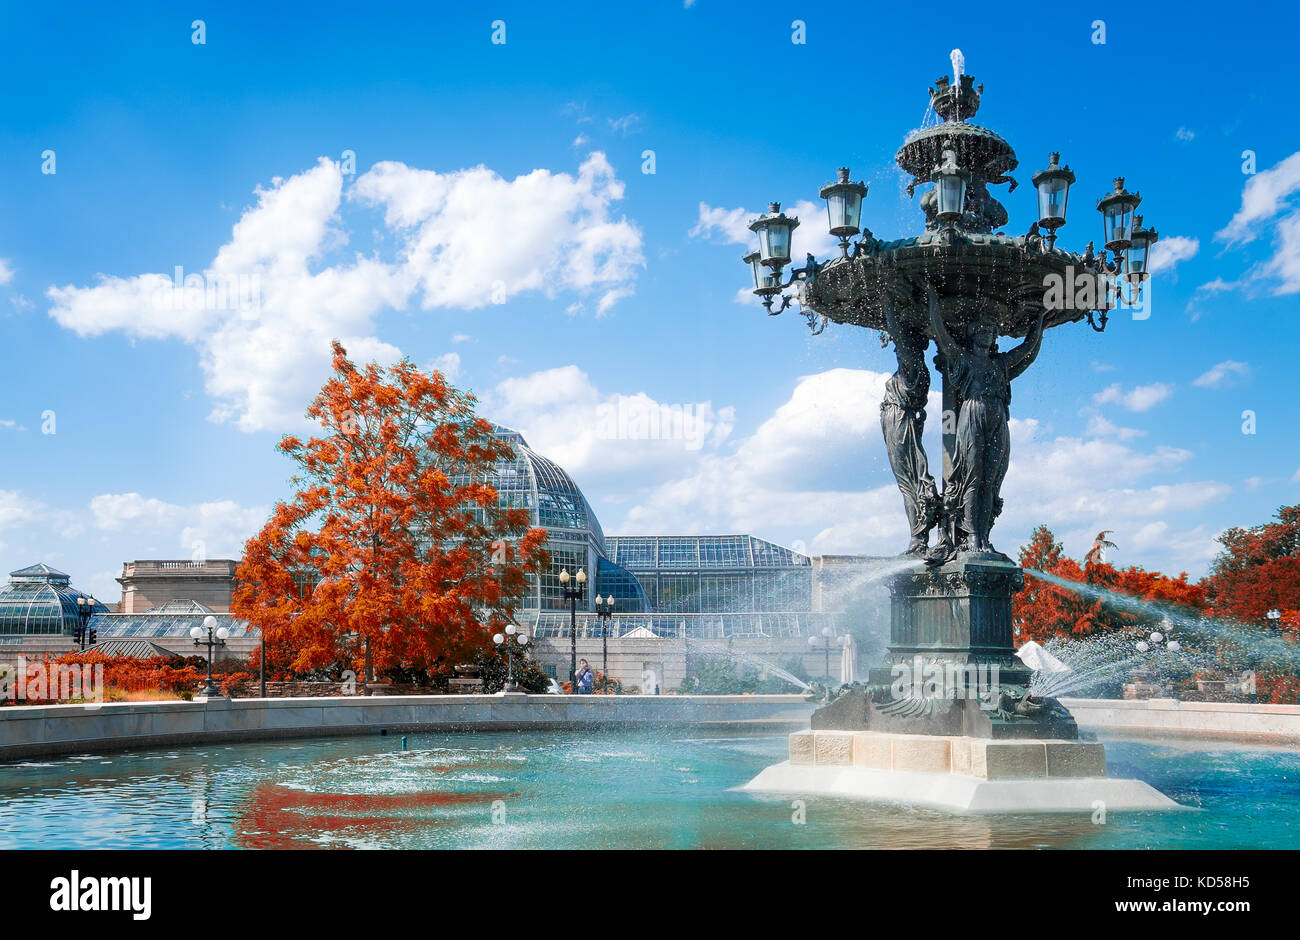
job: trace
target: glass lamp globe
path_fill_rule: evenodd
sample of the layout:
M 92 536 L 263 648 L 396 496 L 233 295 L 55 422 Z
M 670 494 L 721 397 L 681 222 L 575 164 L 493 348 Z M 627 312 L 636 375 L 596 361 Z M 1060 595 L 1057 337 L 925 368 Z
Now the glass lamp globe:
M 210 631 L 215 629 L 217 625 L 217 621 L 215 617 L 209 615 L 205 617 L 202 623 L 203 628 Z
M 604 605 L 604 599 L 598 594 L 594 598 L 595 604 L 599 607 Z
M 750 223 L 749 228 L 758 235 L 760 260 L 763 265 L 777 270 L 789 263 L 793 230 L 800 224 L 796 217 L 788 217 L 781 211 L 780 203 L 774 202 L 769 205 L 769 213 Z
M 229 638 L 230 632 L 228 628 L 222 625 L 216 632 L 217 639 L 225 640 Z
M 959 221 L 963 215 L 966 192 L 972 177 L 971 171 L 957 167 L 955 151 L 949 149 L 943 151 L 943 164 L 935 169 L 931 179 L 935 184 L 935 197 L 936 216 L 939 221 L 953 223 Z
M 1103 223 L 1105 246 L 1108 250 L 1118 253 L 1127 250 L 1131 244 L 1133 212 L 1141 202 L 1140 194 L 1130 193 L 1124 188 L 1125 178 L 1119 177 L 1114 180 L 1114 191 L 1099 201 L 1097 207 L 1103 216 Z
M 576 577 L 577 582 L 581 584 L 585 583 L 587 579 L 585 572 L 585 570 L 580 568 L 580 569 Z
M 1131 234 L 1130 245 L 1125 254 L 1125 274 L 1129 283 L 1136 287 L 1149 277 L 1149 258 L 1150 248 L 1158 239 L 1158 234 L 1155 230 L 1144 228 L 1142 223 L 1143 218 L 1140 214 L 1134 217 L 1134 227 Z
M 615 600 L 612 594 L 607 596 L 606 601 L 607 606 L 612 610 L 615 605 Z
M 754 289 L 761 297 L 780 292 L 780 271 L 764 266 L 761 261 L 761 252 L 755 251 L 743 256 L 742 261 L 751 266 L 751 272 L 754 282 Z
M 1168 650 L 1178 652 L 1181 648 L 1181 644 L 1175 640 L 1171 640 L 1167 645 Z
M 190 629 L 189 633 L 192 638 L 197 639 L 201 638 L 203 631 L 199 626 L 195 626 Z
M 528 644 L 529 640 L 529 636 L 523 633 L 519 633 L 516 638 L 519 645 L 523 646 Z
M 513 636 L 517 632 L 517 628 L 514 624 L 510 624 L 506 626 L 504 631 L 506 635 Z
M 1060 152 L 1050 153 L 1048 168 L 1035 174 L 1031 179 L 1038 193 L 1039 225 L 1053 232 L 1065 224 L 1069 189 L 1076 179 L 1070 168 L 1059 164 Z
M 1139 652 L 1144 653 L 1148 651 L 1150 647 L 1146 641 L 1140 641 L 1136 644 L 1136 648 Z
M 1150 641 L 1153 645 L 1158 644 L 1163 641 L 1163 635 L 1159 632 L 1152 632 L 1149 637 Z
M 811 647 L 815 647 L 817 643 L 817 636 L 808 636 L 808 645 Z
M 566 569 L 562 569 L 559 575 L 559 581 L 563 584 L 567 584 L 570 579 L 570 575 Z
M 501 633 L 497 633 L 493 635 L 493 641 L 495 645 L 500 645 L 505 642 L 505 636 Z
M 850 182 L 850 170 L 846 167 L 842 167 L 838 169 L 838 180 L 823 187 L 818 193 L 827 203 L 830 235 L 841 238 L 841 247 L 847 254 L 847 239 L 860 231 L 860 225 L 862 202 L 868 190 L 867 186 L 861 182 Z

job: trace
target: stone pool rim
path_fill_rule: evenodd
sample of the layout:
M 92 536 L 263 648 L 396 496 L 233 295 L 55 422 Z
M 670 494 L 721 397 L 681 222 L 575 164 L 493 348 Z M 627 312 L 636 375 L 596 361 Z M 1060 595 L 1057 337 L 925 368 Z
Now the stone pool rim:
M 0 762 L 66 754 L 235 742 L 359 734 L 479 731 L 562 730 L 665 726 L 734 726 L 775 731 L 806 729 L 816 703 L 803 694 L 765 695 L 632 695 L 620 696 L 497 694 L 491 695 L 359 697 L 353 696 L 53 705 L 5 706 L 0 709 Z

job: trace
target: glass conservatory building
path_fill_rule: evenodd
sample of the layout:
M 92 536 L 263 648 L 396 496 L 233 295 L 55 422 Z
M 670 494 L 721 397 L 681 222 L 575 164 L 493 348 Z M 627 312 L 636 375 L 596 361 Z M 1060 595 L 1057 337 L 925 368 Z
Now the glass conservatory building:
M 517 619 L 537 636 L 567 636 L 570 626 L 569 604 L 563 599 L 559 578 L 561 570 L 585 569 L 589 577 L 587 597 L 578 607 L 579 635 L 599 636 L 600 622 L 594 615 L 594 593 L 615 598 L 616 617 L 610 633 L 615 637 L 636 629 L 658 636 L 718 639 L 733 636 L 796 637 L 822 629 L 834 616 L 814 611 L 814 575 L 811 557 L 749 535 L 606 537 L 591 506 L 568 472 L 530 448 L 520 432 L 497 426 L 496 436 L 512 445 L 513 458 L 498 463 L 494 482 L 502 505 L 528 508 L 533 526 L 547 529 L 551 565 L 536 582 Z
M 637 578 L 611 558 L 603 531 L 588 501 L 570 475 L 555 463 L 532 450 L 519 432 L 498 426 L 495 433 L 499 439 L 511 445 L 513 456 L 496 464 L 494 481 L 501 506 L 528 509 L 532 527 L 547 529 L 548 535 L 546 547 L 551 559 L 550 568 L 533 581 L 525 609 L 548 611 L 568 610 L 569 604 L 563 598 L 559 576 L 563 569 L 575 574 L 581 569 L 586 571 L 588 578 L 587 598 L 581 609 L 593 611 L 595 594 L 615 597 L 617 610 L 630 613 L 649 611 L 649 601 Z
M 80 624 L 78 598 L 91 599 L 90 595 L 70 586 L 70 575 L 41 563 L 10 572 L 8 584 L 0 591 L 0 637 L 45 636 L 72 636 Z M 92 609 L 97 613 L 107 613 L 109 608 L 96 600 Z

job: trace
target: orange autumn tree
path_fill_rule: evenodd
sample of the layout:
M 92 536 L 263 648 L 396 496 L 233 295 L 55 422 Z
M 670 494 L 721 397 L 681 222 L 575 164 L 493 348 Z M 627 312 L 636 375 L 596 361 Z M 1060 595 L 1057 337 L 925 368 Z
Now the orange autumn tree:
M 1033 575 L 1034 570 L 1141 600 L 1174 607 L 1186 607 L 1204 611 L 1207 605 L 1203 587 L 1189 581 L 1185 572 L 1174 578 L 1136 566 L 1118 568 L 1103 560 L 1103 549 L 1116 547 L 1106 537 L 1110 530 L 1099 533 L 1082 565 L 1064 554 L 1063 547 L 1046 526 L 1040 525 L 1034 530 L 1030 541 L 1020 549 L 1019 563 L 1025 570 L 1025 587 L 1013 597 L 1013 627 L 1017 643 L 1033 640 L 1041 642 L 1054 636 L 1069 638 L 1146 623 L 1131 607 L 1117 606 L 1103 596 L 1087 596 L 1061 587 Z
M 501 506 L 492 481 L 496 462 L 511 457 L 511 447 L 493 435 L 490 423 L 474 415 L 475 398 L 449 385 L 440 373 L 425 374 L 406 359 L 386 369 L 372 363 L 358 369 L 335 341 L 332 374 L 306 412 L 322 433 L 305 441 L 286 435 L 277 447 L 297 464 L 294 498 L 278 503 L 263 529 L 246 544 L 230 609 L 265 631 L 269 663 L 275 658 L 298 674 L 326 669 L 346 657 L 359 666 L 360 640 L 368 640 L 374 670 L 436 671 L 467 660 L 509 621 L 522 602 L 529 580 L 546 560 L 543 529 L 530 529 L 528 510 Z

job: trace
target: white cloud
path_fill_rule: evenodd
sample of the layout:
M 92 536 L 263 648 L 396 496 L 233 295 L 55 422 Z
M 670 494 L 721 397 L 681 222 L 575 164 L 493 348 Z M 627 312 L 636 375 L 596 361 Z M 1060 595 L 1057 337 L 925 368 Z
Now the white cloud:
M 15 275 L 15 272 L 9 260 L 0 258 L 0 286 L 5 286 L 11 283 Z
M 393 258 L 346 256 L 347 234 L 339 215 L 345 184 L 339 166 L 323 157 L 314 168 L 257 190 L 257 204 L 245 212 L 203 276 L 211 282 L 242 277 L 260 288 L 256 310 L 214 309 L 220 305 L 172 303 L 172 276 L 152 273 L 123 277 L 100 275 L 95 285 L 50 287 L 51 317 L 83 336 L 117 330 L 137 338 L 176 339 L 197 346 L 215 421 L 233 421 L 244 431 L 302 427 L 304 408 L 329 371 L 329 342 L 337 337 L 356 361 L 393 362 L 401 351 L 374 335 L 376 317 L 382 310 L 403 307 L 418 293 L 422 308 L 484 306 L 526 291 L 598 293 L 602 311 L 629 293 L 641 261 L 641 235 L 633 224 L 611 214 L 624 189 L 602 153 L 592 153 L 574 176 L 540 169 L 508 181 L 482 166 L 443 175 L 390 162 L 378 164 L 354 183 L 350 195 L 360 204 L 384 208 L 384 223 L 398 238 Z
M 683 471 L 616 505 L 628 505 L 616 526 L 606 520 L 607 531 L 635 534 L 746 532 L 791 543 L 799 540 L 812 552 L 894 554 L 907 544 L 905 515 L 880 436 L 878 407 L 887 375 L 864 370 L 836 369 L 799 379 L 788 400 L 731 450 L 706 453 Z M 1104 436 L 1046 438 L 1037 419 L 1012 419 L 1012 459 L 1003 493 L 1007 506 L 994 532 L 995 543 L 1012 554 L 1040 522 L 1050 525 L 1080 556 L 1099 529 L 1125 527 L 1133 531 L 1184 513 L 1195 513 L 1228 495 L 1232 488 L 1214 481 L 1175 480 L 1192 456 L 1188 450 L 1159 446 L 1140 452 L 1127 443 L 1141 432 L 1098 425 Z M 1198 570 L 1212 553 L 1212 535 L 1197 530 L 1179 531 L 1173 542 L 1148 546 L 1141 561 L 1153 567 L 1172 564 Z M 936 473 L 939 466 L 936 394 L 932 396 L 926 443 Z
M 208 557 L 241 557 L 244 542 L 259 530 L 266 520 L 269 512 L 265 507 L 243 507 L 229 500 L 183 505 L 174 504 L 133 493 L 101 494 L 91 499 L 89 506 L 93 527 L 106 532 L 130 531 L 134 536 L 175 534 L 175 546 L 187 557 L 200 550 Z
M 625 474 L 679 471 L 727 441 L 734 425 L 734 406 L 715 407 L 712 402 L 660 402 L 644 392 L 601 394 L 584 371 L 573 364 L 504 380 L 482 396 L 479 413 L 523 433 L 531 447 L 584 480 L 611 481 Z
M 432 363 L 432 369 L 439 371 L 450 381 L 454 381 L 461 372 L 461 357 L 456 352 L 450 352 L 439 356 Z
M 625 136 L 639 132 L 641 128 L 642 119 L 641 115 L 634 113 L 629 114 L 613 119 L 608 119 L 607 123 L 612 131 L 619 133 Z
M 1199 250 L 1199 239 L 1182 236 L 1171 236 L 1157 241 L 1150 249 L 1149 272 L 1153 275 L 1162 271 L 1171 270 L 1179 263 L 1195 256 Z
M 1176 139 L 1182 142 L 1191 142 L 1196 136 L 1193 131 L 1185 127 L 1180 127 L 1175 134 Z
M 1247 363 L 1230 360 L 1226 360 L 1217 364 L 1194 380 L 1193 384 L 1198 387 L 1207 388 L 1221 388 L 1232 384 L 1235 379 L 1249 377 L 1251 370 Z
M 1116 437 L 1121 440 L 1126 441 L 1146 436 L 1147 432 L 1142 430 L 1119 426 L 1098 414 L 1090 418 L 1085 432 L 1087 436 L 1098 437 Z
M 43 508 L 40 503 L 25 497 L 17 491 L 9 490 L 0 490 L 0 531 L 10 528 L 14 528 L 40 518 Z
M 581 165 L 577 176 L 538 169 L 509 181 L 483 166 L 448 174 L 416 169 L 394 162 L 379 163 L 358 180 L 351 194 L 356 201 L 385 209 L 385 224 L 402 238 L 403 271 L 420 285 L 424 309 L 446 306 L 473 309 L 528 291 L 544 291 L 549 297 L 561 290 L 626 295 L 643 261 L 641 231 L 625 218 L 613 218 L 612 209 L 625 191 L 603 153 L 595 152 Z
M 1300 214 L 1292 198 L 1300 188 L 1300 151 L 1288 157 L 1273 167 L 1251 176 L 1244 187 L 1241 206 L 1230 221 L 1215 237 L 1232 245 L 1246 244 L 1256 239 L 1267 222 L 1281 215 L 1275 225 L 1274 254 L 1268 261 L 1252 267 L 1244 279 L 1245 283 L 1272 281 L 1274 295 L 1287 295 L 1300 292 Z
M 1288 198 L 1300 188 L 1300 151 L 1288 157 L 1272 168 L 1256 173 L 1249 178 L 1243 190 L 1241 206 L 1228 224 L 1215 235 L 1217 239 L 1231 243 L 1248 242 L 1256 237 L 1259 224 L 1275 216 L 1286 207 Z
M 1154 383 L 1137 386 L 1125 392 L 1120 383 L 1113 383 L 1093 396 L 1094 403 L 1099 404 L 1116 403 L 1131 411 L 1143 413 L 1173 395 L 1174 386 L 1166 383 Z

